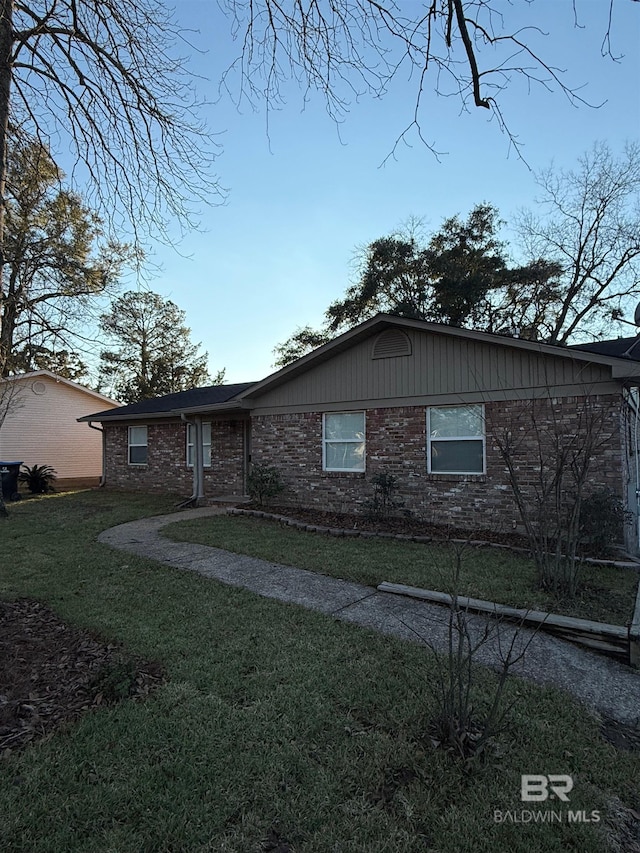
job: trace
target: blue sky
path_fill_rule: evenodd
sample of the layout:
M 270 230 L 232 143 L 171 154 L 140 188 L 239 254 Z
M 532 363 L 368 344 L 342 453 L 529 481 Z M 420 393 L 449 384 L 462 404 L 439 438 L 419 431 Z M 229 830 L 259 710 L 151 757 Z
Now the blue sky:
M 536 188 L 531 171 L 510 149 L 509 142 L 484 109 L 461 115 L 459 101 L 428 94 L 423 105 L 427 135 L 444 154 L 438 159 L 414 137 L 382 165 L 413 112 L 413 88 L 399 80 L 384 100 L 360 99 L 337 129 L 317 95 L 305 107 L 301 92 L 293 85 L 286 90 L 287 104 L 270 115 L 268 137 L 264 106 L 237 108 L 228 95 L 218 97 L 218 78 L 241 49 L 229 38 L 229 27 L 213 0 L 180 0 L 176 10 L 178 22 L 192 30 L 192 44 L 207 53 L 192 52 L 193 70 L 203 77 L 198 88 L 212 102 L 205 115 L 224 148 L 216 164 L 221 184 L 229 189 L 227 204 L 202 210 L 201 231 L 188 234 L 177 250 L 156 243 L 151 260 L 162 268 L 148 286 L 184 308 L 193 337 L 208 351 L 212 371 L 225 366 L 227 382 L 257 380 L 272 371 L 273 348 L 301 325 L 320 326 L 324 309 L 351 284 L 354 248 L 391 232 L 411 215 L 421 216 L 434 229 L 449 215 L 466 213 L 479 201 L 494 203 L 506 221 L 520 208 L 535 206 Z M 519 23 L 540 23 L 550 34 L 538 42 L 551 63 L 565 69 L 568 85 L 585 85 L 580 94 L 593 103 L 607 102 L 598 109 L 572 106 L 559 91 L 531 90 L 516 81 L 501 100 L 503 110 L 532 170 L 544 169 L 553 160 L 558 167 L 573 168 L 579 156 L 597 140 L 606 140 L 615 153 L 628 140 L 640 139 L 640 3 L 616 0 L 611 48 L 623 57 L 618 63 L 601 57 L 600 49 L 607 22 L 609 0 L 576 0 L 581 28 L 575 28 L 571 0 L 538 0 L 530 4 L 517 1 L 512 5 Z

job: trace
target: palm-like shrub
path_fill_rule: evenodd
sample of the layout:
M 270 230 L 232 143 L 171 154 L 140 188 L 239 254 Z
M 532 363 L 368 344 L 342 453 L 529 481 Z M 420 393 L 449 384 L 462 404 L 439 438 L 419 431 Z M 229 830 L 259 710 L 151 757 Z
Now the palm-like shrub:
M 56 472 L 50 465 L 34 465 L 31 467 L 24 465 L 23 470 L 19 475 L 19 481 L 24 483 L 31 494 L 45 494 L 54 492 L 53 482 L 56 478 Z

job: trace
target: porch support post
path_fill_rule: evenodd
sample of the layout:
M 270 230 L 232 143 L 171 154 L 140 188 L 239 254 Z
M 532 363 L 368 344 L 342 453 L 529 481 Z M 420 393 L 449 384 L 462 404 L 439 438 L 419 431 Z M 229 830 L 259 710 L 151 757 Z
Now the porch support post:
M 194 454 L 194 494 L 197 504 L 204 498 L 204 470 L 203 447 L 203 436 L 202 417 L 197 415 L 194 420 L 195 431 Z

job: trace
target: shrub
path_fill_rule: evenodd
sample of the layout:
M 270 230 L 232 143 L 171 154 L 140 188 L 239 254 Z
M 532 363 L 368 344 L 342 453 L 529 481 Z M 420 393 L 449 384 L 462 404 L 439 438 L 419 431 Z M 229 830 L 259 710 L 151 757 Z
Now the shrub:
M 509 676 L 523 658 L 536 633 L 522 633 L 523 622 L 509 627 L 499 618 L 474 618 L 460 601 L 458 593 L 462 568 L 462 557 L 465 545 L 457 543 L 453 547 L 454 560 L 450 582 L 448 612 L 447 638 L 444 650 L 439 648 L 428 638 L 413 630 L 434 653 L 436 665 L 435 676 L 431 676 L 429 683 L 435 702 L 434 712 L 426 719 L 426 732 L 434 746 L 443 749 L 470 768 L 473 763 L 485 758 L 509 725 L 512 710 L 519 698 L 519 693 L 509 689 Z M 484 692 L 481 686 L 479 664 L 486 661 L 487 650 L 493 659 L 493 666 L 497 674 L 488 691 Z
M 624 509 L 623 501 L 610 490 L 604 488 L 595 492 L 583 500 L 580 513 L 579 525 L 580 543 L 583 547 L 587 546 L 598 556 L 606 555 L 614 543 L 622 538 L 624 525 L 630 523 L 632 515 Z
M 248 478 L 247 487 L 249 496 L 261 506 L 267 503 L 272 498 L 282 493 L 286 487 L 277 468 L 256 463 L 252 465 Z
M 19 481 L 25 483 L 30 494 L 44 494 L 54 492 L 55 490 L 52 484 L 56 477 L 56 472 L 51 466 L 45 465 L 39 466 L 34 464 L 31 468 L 25 465 L 22 472 L 19 475 Z
M 397 487 L 398 480 L 396 476 L 387 471 L 380 471 L 371 478 L 371 482 L 374 490 L 372 499 L 367 500 L 364 504 L 365 514 L 373 520 L 380 520 L 388 518 L 390 514 L 404 505 L 404 501 L 399 498 L 397 494 L 398 486 Z

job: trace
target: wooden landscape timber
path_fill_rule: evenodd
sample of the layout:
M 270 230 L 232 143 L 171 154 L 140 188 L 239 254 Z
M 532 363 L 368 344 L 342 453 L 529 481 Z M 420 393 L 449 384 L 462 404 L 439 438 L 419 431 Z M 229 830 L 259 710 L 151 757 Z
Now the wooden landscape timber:
M 478 613 L 517 622 L 522 625 L 546 631 L 562 638 L 607 654 L 633 666 L 640 667 L 640 593 L 639 591 L 633 620 L 629 627 L 614 625 L 533 610 L 521 609 L 458 595 L 457 602 L 461 608 Z M 447 606 L 451 605 L 453 598 L 450 594 L 382 581 L 377 588 L 381 592 L 403 595 Z

